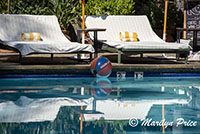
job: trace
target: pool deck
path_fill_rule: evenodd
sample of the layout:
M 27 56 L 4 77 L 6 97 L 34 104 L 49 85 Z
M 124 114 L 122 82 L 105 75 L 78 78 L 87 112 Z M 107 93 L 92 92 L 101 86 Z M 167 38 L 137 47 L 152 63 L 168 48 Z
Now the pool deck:
M 50 58 L 50 54 L 38 54 L 30 55 L 23 57 L 21 65 L 18 61 L 18 53 L 13 52 L 5 50 L 0 50 L 0 76 L 7 75 L 46 75 L 51 74 L 49 75 L 56 74 L 86 74 L 90 73 L 90 65 L 89 61 L 83 61 L 79 62 L 71 58 L 75 54 L 55 54 L 53 59 Z M 100 53 L 99 56 L 103 56 L 109 58 L 112 63 L 113 69 L 112 71 L 114 75 L 118 72 L 123 72 L 132 73 L 136 72 L 165 73 L 200 73 L 200 62 L 189 62 L 188 64 L 184 64 L 184 60 L 179 61 L 171 60 L 156 60 L 147 57 L 150 56 L 161 56 L 161 54 L 144 54 L 144 58 L 140 58 L 140 55 L 128 56 L 122 56 L 122 64 L 117 64 L 117 53 Z

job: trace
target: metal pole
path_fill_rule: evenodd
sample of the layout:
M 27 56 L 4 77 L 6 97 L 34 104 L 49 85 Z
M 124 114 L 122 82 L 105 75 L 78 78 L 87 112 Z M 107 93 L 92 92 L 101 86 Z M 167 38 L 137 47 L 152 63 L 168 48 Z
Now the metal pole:
M 168 0 L 165 0 L 165 9 L 164 18 L 164 22 L 163 35 L 163 40 L 166 41 L 166 32 L 167 18 L 167 12 L 168 4 Z

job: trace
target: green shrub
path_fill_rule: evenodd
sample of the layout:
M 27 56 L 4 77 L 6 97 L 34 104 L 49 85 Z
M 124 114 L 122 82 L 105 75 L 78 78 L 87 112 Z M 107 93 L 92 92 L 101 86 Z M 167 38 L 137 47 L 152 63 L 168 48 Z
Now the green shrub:
M 14 14 L 28 14 L 39 15 L 46 14 L 47 7 L 46 7 L 42 4 L 44 3 L 40 1 L 42 0 L 28 0 L 30 1 L 24 0 L 14 0 L 16 1 L 12 1 L 11 4 L 11 13 Z
M 7 0 L 1 0 L 0 3 L 0 13 L 3 14 L 7 13 L 7 8 L 8 4 L 7 6 Z
M 79 1 L 77 0 L 27 0 L 16 0 L 11 3 L 11 13 L 14 14 L 24 14 L 43 15 L 56 15 L 58 18 L 60 25 L 62 29 L 68 29 L 68 28 L 71 22 L 72 24 L 76 18 L 80 18 L 79 16 L 80 10 Z
M 135 10 L 134 12 L 134 7 L 135 3 L 134 0 L 88 0 L 88 2 L 86 4 L 86 15 L 104 15 L 102 14 L 111 15 L 129 15 L 134 14 Z
M 70 23 L 73 24 L 76 19 L 79 18 L 80 18 L 80 9 L 79 0 L 47 0 L 49 1 L 48 4 L 48 8 L 47 12 L 48 14 L 52 14 L 57 16 L 60 23 L 62 29 L 67 29 L 69 27 Z
M 149 0 L 142 4 L 139 11 L 137 11 L 137 14 L 142 14 L 147 15 L 154 30 L 155 29 L 163 29 L 164 19 L 165 6 L 165 2 L 164 1 L 160 2 L 157 2 L 157 0 Z M 169 3 L 168 6 L 167 24 L 167 28 L 170 29 L 174 29 L 178 18 L 178 12 L 175 4 L 173 3 Z

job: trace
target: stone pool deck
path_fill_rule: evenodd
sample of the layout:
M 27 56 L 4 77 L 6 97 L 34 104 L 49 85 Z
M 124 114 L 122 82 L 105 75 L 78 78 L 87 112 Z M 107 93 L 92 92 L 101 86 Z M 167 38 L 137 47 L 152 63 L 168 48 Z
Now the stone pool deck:
M 90 65 L 89 61 L 84 61 L 78 62 L 71 58 L 75 54 L 55 54 L 53 59 L 50 58 L 50 54 L 38 54 L 30 55 L 23 57 L 21 65 L 18 61 L 18 53 L 13 52 L 4 50 L 0 50 L 0 75 L 27 75 L 27 74 L 31 75 L 64 74 L 86 74 L 90 73 Z M 139 55 L 129 56 L 122 56 L 122 60 L 123 64 L 117 64 L 117 53 L 101 53 L 98 55 L 107 57 L 112 62 L 113 68 L 113 73 L 119 72 L 135 73 L 133 72 L 164 73 L 200 73 L 200 62 L 189 62 L 188 64 L 184 64 L 184 60 L 177 61 L 173 60 L 156 60 L 147 57 L 150 56 L 161 56 L 161 54 L 144 54 L 144 57 L 141 59 Z

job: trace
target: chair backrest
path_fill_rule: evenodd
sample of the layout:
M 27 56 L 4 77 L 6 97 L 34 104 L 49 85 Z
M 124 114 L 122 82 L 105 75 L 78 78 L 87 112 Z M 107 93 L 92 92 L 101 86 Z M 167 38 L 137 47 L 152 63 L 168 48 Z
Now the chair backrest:
M 116 41 L 120 41 L 120 32 L 136 32 L 140 41 L 153 41 L 162 42 L 163 40 L 158 37 L 152 29 L 148 19 L 147 16 L 144 15 L 140 16 L 136 15 L 128 16 L 107 16 L 104 15 L 100 16 L 86 16 L 86 27 L 89 28 L 106 28 L 106 31 L 104 32 L 99 32 L 98 34 L 98 38 L 99 40 Z M 91 36 L 94 36 L 92 35 L 94 34 L 90 33 Z
M 22 33 L 39 32 L 41 37 L 43 41 L 66 41 L 70 42 L 69 41 L 64 35 L 61 30 L 58 20 L 56 16 L 48 15 L 26 15 L 0 14 L 0 40 L 5 41 L 18 41 L 22 40 L 20 38 Z

